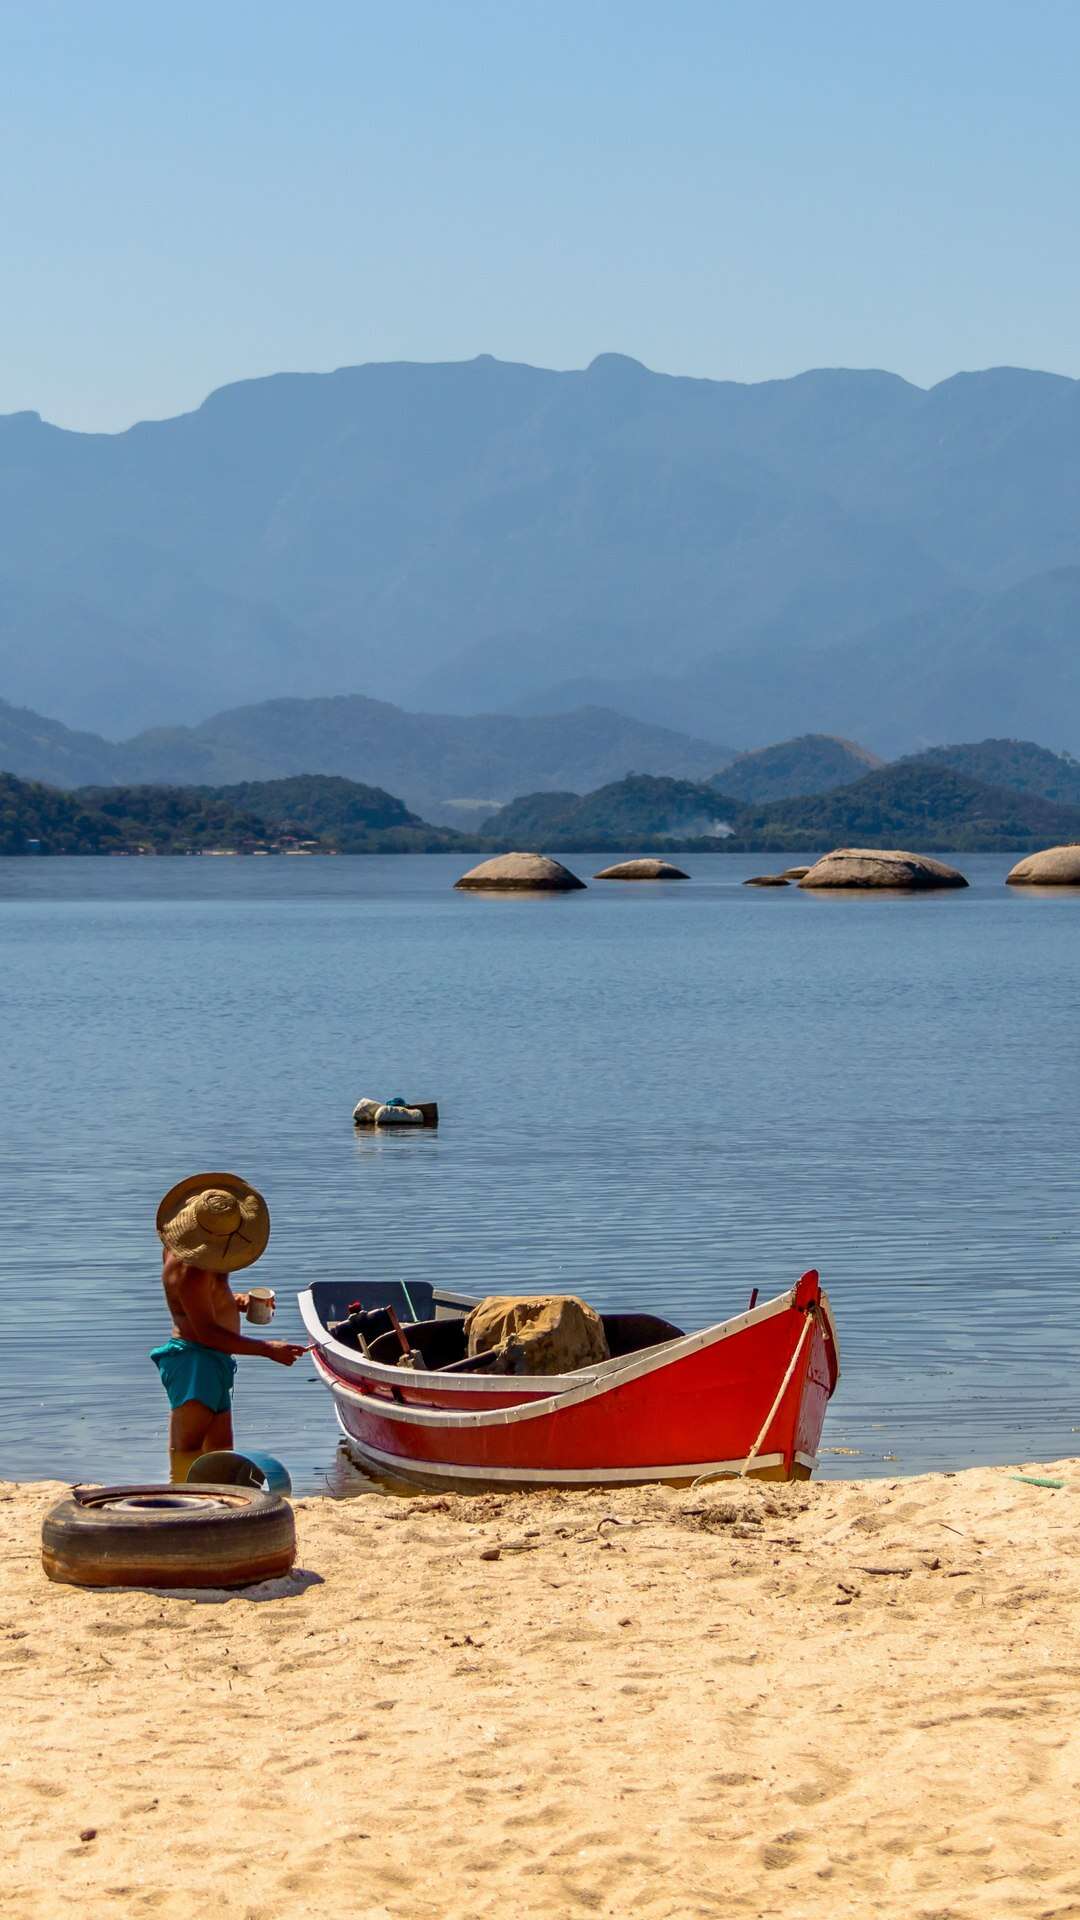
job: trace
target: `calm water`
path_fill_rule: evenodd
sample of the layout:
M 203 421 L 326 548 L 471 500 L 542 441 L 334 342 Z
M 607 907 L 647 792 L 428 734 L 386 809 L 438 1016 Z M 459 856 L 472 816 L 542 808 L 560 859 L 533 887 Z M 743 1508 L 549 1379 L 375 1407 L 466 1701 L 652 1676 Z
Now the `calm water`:
M 275 1230 L 258 1278 L 278 1288 L 280 1333 L 300 1331 L 293 1293 L 316 1276 L 421 1276 L 476 1292 L 564 1288 L 605 1306 L 642 1304 L 690 1326 L 720 1318 L 819 1265 L 838 1313 L 844 1373 L 825 1432 L 824 1472 L 893 1473 L 1080 1452 L 1077 1311 L 1080 1300 L 1080 1194 L 1076 1150 L 1080 897 L 1019 895 L 1001 885 L 1008 858 L 963 857 L 971 891 L 920 898 L 835 898 L 740 887 L 763 857 L 693 855 L 693 882 L 666 887 L 600 885 L 572 897 L 491 899 L 453 893 L 460 857 L 281 860 L 0 860 L 4 1194 L 0 1240 L 0 1476 L 120 1479 L 161 1470 L 166 1404 L 146 1351 L 165 1331 L 152 1217 L 161 1192 L 188 1170 L 238 1168 L 268 1193 Z M 292 1370 L 241 1362 L 237 1437 L 280 1454 L 307 1489 L 335 1474 L 336 1426 L 307 1360 Z M 350 1109 L 362 1093 L 439 1099 L 442 1130 L 408 1137 L 354 1136 Z

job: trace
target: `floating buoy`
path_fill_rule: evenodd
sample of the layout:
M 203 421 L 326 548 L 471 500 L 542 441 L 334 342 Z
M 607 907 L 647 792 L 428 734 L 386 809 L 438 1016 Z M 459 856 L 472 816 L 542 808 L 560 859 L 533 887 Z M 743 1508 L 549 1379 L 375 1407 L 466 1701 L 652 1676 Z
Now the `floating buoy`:
M 359 1128 L 370 1127 L 416 1126 L 437 1127 L 439 1123 L 438 1105 L 434 1102 L 407 1102 L 398 1097 L 388 1102 L 365 1097 L 357 1102 L 352 1115 L 354 1125 Z

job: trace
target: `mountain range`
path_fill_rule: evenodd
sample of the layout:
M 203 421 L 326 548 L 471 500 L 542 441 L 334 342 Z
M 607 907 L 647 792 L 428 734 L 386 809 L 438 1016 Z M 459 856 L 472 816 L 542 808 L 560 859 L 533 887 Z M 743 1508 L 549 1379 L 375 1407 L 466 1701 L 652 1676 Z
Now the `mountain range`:
M 998 731 L 1004 722 L 1027 735 L 1043 735 L 1071 750 L 1080 734 L 1080 567 L 1066 567 L 1026 580 L 993 596 L 953 591 L 916 611 L 890 616 L 862 634 L 822 647 L 808 633 L 805 646 L 787 647 L 773 634 L 759 636 L 756 645 L 713 656 L 676 675 L 574 679 L 519 703 L 523 712 L 599 700 L 676 728 L 694 718 L 706 730 L 722 721 L 726 738 L 783 734 L 801 729 L 838 729 L 870 743 L 886 759 L 966 732 Z
M 1080 806 L 1046 798 L 1026 785 L 994 786 L 928 757 L 900 761 L 819 793 L 748 805 L 720 792 L 715 783 L 633 774 L 587 794 L 541 792 L 519 797 L 482 824 L 479 836 L 427 824 L 386 791 L 335 776 L 300 776 L 219 786 L 136 785 L 61 789 L 0 773 L 0 854 L 267 852 L 411 853 L 516 847 L 582 849 L 822 850 L 836 844 L 903 845 L 924 849 L 1029 851 L 1039 845 L 1080 839 Z M 1021 742 L 1010 769 L 1022 778 L 1031 770 Z
M 522 717 L 591 704 L 740 748 L 810 730 L 840 732 L 887 756 L 1004 727 L 1080 750 L 1080 384 L 1060 376 L 1009 368 L 959 374 L 925 391 L 887 372 L 828 369 L 755 385 L 671 377 L 608 353 L 582 371 L 561 372 L 496 362 L 370 365 L 240 382 L 215 392 L 195 412 L 112 435 L 66 432 L 27 412 L 0 418 L 0 688 L 7 699 L 114 739 L 155 726 L 197 727 L 223 710 L 269 700 L 359 692 L 445 714 L 514 709 Z
M 360 696 L 267 702 L 214 715 L 196 727 L 156 728 L 118 744 L 0 700 L 0 769 L 61 787 L 114 783 L 164 783 L 213 786 L 307 774 L 339 775 L 390 790 L 427 818 L 467 827 L 526 787 L 581 788 L 601 785 L 633 768 L 703 779 L 730 757 L 730 749 L 605 710 L 589 709 L 553 716 L 416 714 Z
M 864 789 L 868 774 L 902 775 L 907 766 L 934 777 L 945 769 L 998 794 L 990 837 L 1039 831 L 1039 820 L 1002 807 L 1000 795 L 1023 794 L 1068 810 L 1080 808 L 1080 761 L 1026 740 L 999 738 L 936 747 L 888 767 L 857 742 L 811 733 L 735 756 L 703 741 L 597 709 L 548 717 L 422 715 L 359 697 L 264 703 L 219 715 L 195 728 L 157 729 L 118 744 L 0 701 L 0 770 L 54 788 L 91 790 L 114 788 L 189 788 L 279 824 L 306 825 L 296 797 L 318 794 L 320 813 L 307 830 L 421 828 L 441 844 L 430 824 L 542 844 L 553 831 L 568 845 L 576 832 L 612 835 L 721 835 L 736 814 L 767 829 L 785 803 L 813 802 L 840 790 Z M 910 813 L 913 832 L 923 819 L 937 831 L 950 816 L 947 790 L 930 777 L 925 783 L 930 806 Z M 368 815 L 373 792 L 380 807 L 395 793 L 399 816 Z M 843 837 L 843 816 L 836 811 L 820 815 Z M 956 820 L 957 831 L 980 817 L 978 805 Z

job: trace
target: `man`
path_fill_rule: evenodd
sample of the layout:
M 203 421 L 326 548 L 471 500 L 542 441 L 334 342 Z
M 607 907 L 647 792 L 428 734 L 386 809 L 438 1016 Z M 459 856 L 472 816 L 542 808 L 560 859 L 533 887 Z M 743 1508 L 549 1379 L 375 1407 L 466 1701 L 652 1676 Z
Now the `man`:
M 172 1338 L 152 1352 L 171 1406 L 169 1437 L 171 1481 L 181 1483 L 200 1454 L 233 1447 L 231 1401 L 237 1354 L 252 1354 L 290 1367 L 305 1350 L 303 1346 L 280 1340 L 250 1338 L 240 1333 L 240 1315 L 247 1310 L 248 1295 L 234 1293 L 225 1276 L 253 1264 L 264 1251 L 269 1235 L 269 1211 L 260 1193 L 233 1174 L 209 1173 L 189 1177 L 170 1190 L 159 1206 L 156 1225 L 163 1244 L 162 1282 L 173 1323 Z

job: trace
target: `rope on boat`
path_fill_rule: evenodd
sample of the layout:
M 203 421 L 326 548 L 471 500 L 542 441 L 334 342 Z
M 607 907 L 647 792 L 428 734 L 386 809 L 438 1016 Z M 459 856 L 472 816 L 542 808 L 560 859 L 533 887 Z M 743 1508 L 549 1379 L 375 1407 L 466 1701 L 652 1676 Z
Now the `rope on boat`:
M 779 1389 L 756 1439 L 741 1468 L 738 1477 L 747 1477 L 754 1461 L 761 1449 L 770 1427 L 779 1410 L 793 1375 L 804 1344 L 813 1323 L 813 1316 L 807 1312 L 802 1329 Z M 726 1476 L 722 1472 L 714 1470 L 697 1476 L 691 1483 L 691 1491 L 713 1478 Z

